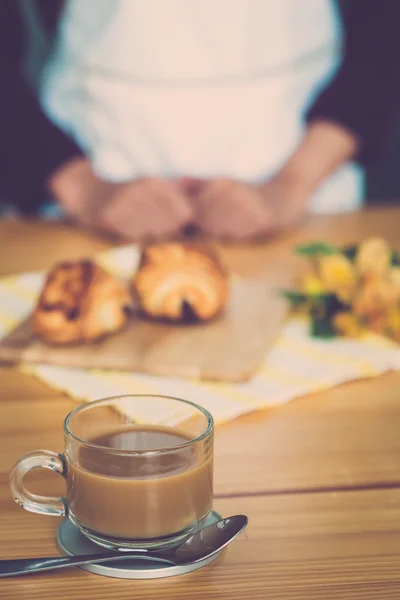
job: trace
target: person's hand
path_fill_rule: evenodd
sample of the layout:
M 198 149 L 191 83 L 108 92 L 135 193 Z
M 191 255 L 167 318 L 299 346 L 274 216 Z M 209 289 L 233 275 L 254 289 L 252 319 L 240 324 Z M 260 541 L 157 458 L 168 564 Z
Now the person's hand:
M 192 209 L 188 199 L 175 184 L 164 179 L 152 178 L 141 178 L 130 183 L 114 185 L 108 193 L 106 198 L 97 209 L 97 216 L 92 214 L 92 222 L 100 228 L 135 241 L 155 241 L 170 238 L 179 234 L 192 219 Z
M 223 178 L 204 183 L 194 180 L 183 182 L 192 198 L 195 211 L 195 222 L 202 231 L 210 235 L 235 241 L 247 241 L 262 236 L 266 236 L 280 230 L 300 223 L 308 213 L 309 200 L 318 187 L 340 166 L 353 157 L 358 148 L 358 141 L 354 135 L 339 125 L 326 121 L 321 121 L 310 124 L 297 149 L 274 177 L 262 185 L 252 185 Z
M 264 201 L 261 190 L 253 186 L 225 178 L 217 178 L 203 184 L 196 195 L 192 196 L 195 213 L 194 222 L 201 232 L 214 237 L 234 241 L 243 241 L 257 237 L 269 231 L 272 226 L 272 216 Z
M 66 165 L 57 172 L 50 181 L 50 190 L 66 212 L 80 223 L 90 228 L 106 231 L 133 241 L 152 241 L 176 236 L 191 220 L 192 212 L 190 203 L 185 193 L 175 183 L 156 178 L 142 178 L 129 183 L 116 184 L 104 181 L 97 177 L 87 159 L 78 159 Z
M 265 184 L 257 186 L 223 178 L 216 179 L 199 186 L 192 198 L 195 214 L 195 223 L 202 232 L 211 236 L 232 241 L 249 241 L 259 238 L 268 236 L 283 228 L 299 223 L 307 213 L 307 193 L 285 176 L 278 176 Z

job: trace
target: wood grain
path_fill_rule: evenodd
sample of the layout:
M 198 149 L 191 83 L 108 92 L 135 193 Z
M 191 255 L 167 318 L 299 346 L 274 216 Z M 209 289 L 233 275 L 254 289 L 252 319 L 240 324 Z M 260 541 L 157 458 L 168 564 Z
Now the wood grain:
M 246 494 L 250 490 L 254 493 L 276 493 L 291 491 L 343 488 L 351 489 L 376 485 L 385 486 L 400 485 L 400 406 L 399 402 L 400 372 L 369 380 L 344 384 L 328 391 L 294 401 L 284 406 L 261 413 L 247 416 L 219 428 L 216 437 L 216 493 Z
M 67 225 L 40 221 L 24 221 L 9 220 L 0 222 L 0 246 L 2 250 L 0 265 L 0 276 L 10 275 L 22 272 L 42 270 L 50 267 L 54 261 L 61 260 L 66 256 L 76 259 L 92 256 L 111 247 L 110 243 L 101 238 L 73 228 Z
M 394 600 L 400 595 L 400 490 L 375 490 L 367 492 L 348 492 L 218 500 L 214 505 L 223 515 L 245 513 L 249 516 L 249 527 L 217 562 L 195 573 L 170 579 L 149 581 L 128 581 L 105 578 L 76 569 L 68 572 L 52 573 L 0 581 L 0 598 L 6 600 L 56 600 L 70 598 L 80 600 L 164 598 L 168 600 L 193 598 L 244 599 L 335 599 Z M 1 539 L 8 542 L 0 546 L 0 558 L 56 554 L 55 537 L 58 518 L 28 514 L 16 506 L 2 493 L 0 497 L 0 525 Z
M 356 213 L 314 216 L 302 228 L 278 236 L 267 244 L 237 245 L 219 245 L 223 258 L 233 272 L 249 277 L 261 276 L 266 272 L 280 272 L 288 267 L 286 262 L 295 244 L 318 240 L 326 240 L 338 245 L 357 242 L 369 235 L 382 235 L 395 246 L 400 247 L 399 227 L 400 217 L 400 206 L 370 208 Z M 0 247 L 2 251 L 2 259 L 0 263 L 0 277 L 20 272 L 47 269 L 56 261 L 68 256 L 72 259 L 92 256 L 111 247 L 111 243 L 103 238 L 89 234 L 66 225 L 41 222 L 0 221 Z

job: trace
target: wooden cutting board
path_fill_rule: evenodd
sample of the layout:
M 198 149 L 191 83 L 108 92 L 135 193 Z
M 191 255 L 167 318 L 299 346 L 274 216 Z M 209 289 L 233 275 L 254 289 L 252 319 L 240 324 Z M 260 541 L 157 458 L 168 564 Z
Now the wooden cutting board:
M 42 363 L 70 367 L 124 370 L 170 376 L 232 381 L 242 381 L 250 378 L 264 358 L 268 348 L 277 336 L 286 312 L 286 306 L 277 292 L 276 282 L 267 278 L 244 277 L 236 274 L 232 278 L 230 301 L 224 315 L 210 323 L 184 326 L 163 324 L 133 318 L 128 328 L 120 333 L 92 344 L 84 344 L 65 347 L 50 346 L 40 341 L 32 332 L 29 319 L 22 323 L 4 339 L 0 343 L 0 362 L 19 362 Z

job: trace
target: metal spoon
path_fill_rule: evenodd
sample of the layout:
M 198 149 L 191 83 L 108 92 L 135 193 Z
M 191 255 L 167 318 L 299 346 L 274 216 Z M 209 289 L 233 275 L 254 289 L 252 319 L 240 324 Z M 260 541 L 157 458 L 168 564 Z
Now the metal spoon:
M 79 566 L 94 563 L 103 563 L 141 557 L 160 560 L 173 565 L 183 565 L 204 560 L 219 552 L 225 547 L 247 526 L 248 518 L 243 515 L 237 515 L 220 520 L 213 524 L 197 531 L 189 537 L 179 546 L 168 550 L 156 552 L 144 550 L 113 552 L 62 557 L 49 557 L 28 559 L 0 560 L 0 578 L 58 569 L 73 566 Z

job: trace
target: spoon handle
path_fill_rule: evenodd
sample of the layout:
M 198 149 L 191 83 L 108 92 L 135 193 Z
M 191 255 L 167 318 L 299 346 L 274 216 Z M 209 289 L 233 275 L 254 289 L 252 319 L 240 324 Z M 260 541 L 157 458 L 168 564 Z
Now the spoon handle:
M 142 552 L 129 552 L 118 553 L 114 552 L 83 555 L 79 556 L 72 556 L 52 557 L 6 560 L 0 560 L 0 578 L 10 577 L 20 575 L 53 570 L 73 566 L 80 566 L 92 563 L 101 563 L 124 560 L 131 558 L 142 558 L 147 556 L 153 560 L 158 560 L 169 565 L 176 564 L 172 561 L 155 554 Z

